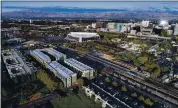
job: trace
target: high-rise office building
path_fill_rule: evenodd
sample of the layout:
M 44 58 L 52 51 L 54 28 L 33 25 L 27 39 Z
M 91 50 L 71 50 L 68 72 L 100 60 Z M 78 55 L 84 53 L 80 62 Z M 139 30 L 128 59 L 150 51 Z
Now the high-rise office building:
M 176 24 L 174 28 L 174 35 L 178 35 L 178 24 Z
M 120 32 L 121 32 L 123 25 L 122 23 L 117 23 L 116 26 L 117 31 Z

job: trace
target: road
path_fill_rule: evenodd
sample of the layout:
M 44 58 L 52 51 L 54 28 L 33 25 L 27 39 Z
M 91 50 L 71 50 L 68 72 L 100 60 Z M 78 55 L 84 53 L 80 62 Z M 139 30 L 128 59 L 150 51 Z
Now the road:
M 31 101 L 26 103 L 19 106 L 19 108 L 28 108 L 36 106 L 39 106 L 46 103 L 51 100 L 55 99 L 56 98 L 60 98 L 61 96 L 57 94 L 50 94 L 46 96 L 45 96 L 34 101 Z

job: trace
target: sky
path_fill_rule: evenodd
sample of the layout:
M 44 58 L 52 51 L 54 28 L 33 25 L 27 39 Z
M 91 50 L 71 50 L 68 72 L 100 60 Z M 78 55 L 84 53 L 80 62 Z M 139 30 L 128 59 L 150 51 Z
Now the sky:
M 7 12 L 17 10 L 19 9 L 13 9 L 3 8 L 6 6 L 15 6 L 19 7 L 23 6 L 28 7 L 53 7 L 58 6 L 69 7 L 73 7 L 90 8 L 95 8 L 112 9 L 132 9 L 136 8 L 145 9 L 149 9 L 150 7 L 155 8 L 161 9 L 165 7 L 169 7 L 170 8 L 178 11 L 178 2 L 41 2 L 43 1 L 39 2 L 12 2 L 8 1 L 10 2 L 5 1 L 7 2 L 2 2 L 2 8 L 3 12 Z

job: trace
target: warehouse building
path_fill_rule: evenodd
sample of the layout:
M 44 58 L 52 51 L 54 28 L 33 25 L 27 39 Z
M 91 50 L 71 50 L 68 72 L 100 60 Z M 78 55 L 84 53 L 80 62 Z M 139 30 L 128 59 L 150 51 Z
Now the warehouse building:
M 56 61 L 52 61 L 54 62 L 49 63 L 48 68 L 49 69 L 53 72 L 55 76 L 62 80 L 64 84 L 64 87 L 69 87 L 74 83 L 76 82 L 77 78 L 77 77 L 76 73 L 74 73 L 70 70 L 66 68 L 57 62 Z
M 46 49 L 42 49 L 42 50 L 47 52 L 52 55 L 57 59 L 55 60 L 62 60 L 66 59 L 66 55 L 52 48 L 44 48 Z
M 2 51 L 2 57 L 8 73 L 13 82 L 17 84 L 18 83 L 30 81 L 32 81 L 36 80 L 36 71 L 37 69 L 31 65 L 32 64 L 26 62 L 19 51 L 17 51 L 12 49 L 10 50 L 6 50 Z
M 76 70 L 80 72 L 80 73 L 77 74 L 81 74 L 82 77 L 87 77 L 85 78 L 92 79 L 94 77 L 93 72 L 94 74 L 94 69 L 76 60 L 72 58 L 71 58 L 64 60 L 65 63 L 70 66 Z
M 30 55 L 36 59 L 37 61 L 46 66 L 47 66 L 48 63 L 52 61 L 51 60 L 50 57 L 45 54 L 38 49 L 34 50 L 32 50 L 30 51 Z
M 83 42 L 87 42 L 93 40 L 99 40 L 100 38 L 99 34 L 95 33 L 83 32 L 73 32 L 69 33 L 65 39 L 70 41 Z

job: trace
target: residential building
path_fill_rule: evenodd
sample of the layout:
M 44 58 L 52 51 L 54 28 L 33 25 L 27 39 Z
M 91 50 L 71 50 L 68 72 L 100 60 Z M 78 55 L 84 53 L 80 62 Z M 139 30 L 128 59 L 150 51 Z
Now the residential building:
M 116 23 L 112 22 L 109 22 L 107 25 L 107 27 L 109 30 L 110 31 L 116 31 Z
M 130 34 L 135 35 L 136 34 L 136 30 L 132 30 L 131 29 Z
M 96 28 L 106 28 L 106 23 L 104 22 L 97 22 L 96 24 Z
M 127 33 L 128 31 L 127 25 L 125 23 L 122 27 L 121 32 L 123 33 Z
M 92 23 L 91 27 L 92 25 L 92 29 L 93 27 L 95 30 L 96 26 L 96 23 Z
M 143 27 L 148 27 L 150 22 L 148 21 L 142 21 L 141 23 Z

